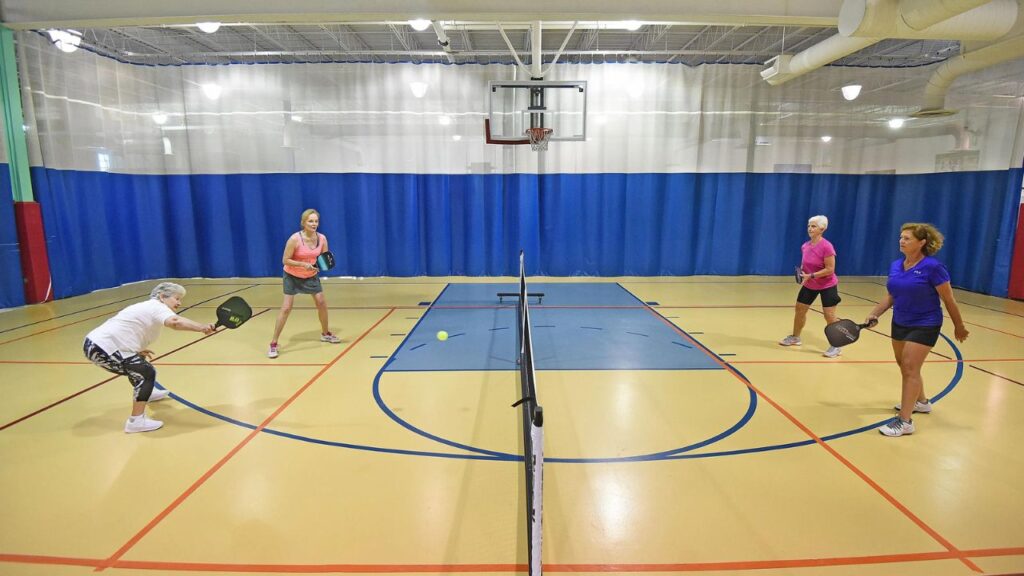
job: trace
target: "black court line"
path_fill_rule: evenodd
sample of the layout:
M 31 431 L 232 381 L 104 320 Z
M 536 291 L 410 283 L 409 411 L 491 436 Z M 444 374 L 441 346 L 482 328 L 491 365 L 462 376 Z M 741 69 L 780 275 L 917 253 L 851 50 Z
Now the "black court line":
M 1024 383 L 1020 382 L 999 374 L 983 369 L 973 364 L 969 364 L 970 367 L 993 376 L 1003 379 L 1020 386 L 1024 386 Z
M 146 298 L 149 294 L 144 294 L 102 304 L 68 313 L 63 314 L 42 320 L 10 328 L 4 330 L 0 330 L 0 334 L 19 329 L 55 320 L 61 318 L 85 312 L 131 300 Z

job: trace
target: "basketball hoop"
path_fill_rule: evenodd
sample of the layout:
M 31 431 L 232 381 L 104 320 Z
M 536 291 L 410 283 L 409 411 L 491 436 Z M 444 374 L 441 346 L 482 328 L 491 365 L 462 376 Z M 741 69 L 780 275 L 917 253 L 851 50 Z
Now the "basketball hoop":
M 531 147 L 533 151 L 546 151 L 553 131 L 551 128 L 539 127 L 526 128 L 525 133 L 529 139 Z

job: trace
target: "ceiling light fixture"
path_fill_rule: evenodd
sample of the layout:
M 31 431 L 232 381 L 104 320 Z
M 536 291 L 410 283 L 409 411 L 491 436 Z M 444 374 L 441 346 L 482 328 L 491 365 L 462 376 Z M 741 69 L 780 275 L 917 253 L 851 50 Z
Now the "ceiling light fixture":
M 160 112 L 155 112 L 152 116 L 153 121 L 158 125 L 164 125 L 168 120 L 168 115 L 164 113 Z
M 294 114 L 290 116 L 291 121 L 298 123 L 304 122 L 303 121 L 303 116 L 296 114 Z
M 862 86 L 858 84 L 850 84 L 842 87 L 842 92 L 843 96 L 846 100 L 851 101 L 857 98 L 861 92 Z
M 897 129 L 902 128 L 905 122 L 905 119 L 901 118 L 893 118 L 888 121 L 888 126 L 893 129 Z
M 414 97 L 418 98 L 422 98 L 425 94 L 429 84 L 422 82 L 415 81 L 417 82 L 410 82 L 409 86 Z
M 201 30 L 206 33 L 214 33 L 220 28 L 221 24 L 220 22 L 200 22 L 195 25 Z
M 79 48 L 81 41 L 81 33 L 74 30 L 59 30 L 55 29 L 46 31 L 51 41 L 57 48 L 66 53 L 71 53 L 75 51 Z
M 220 97 L 222 90 L 221 86 L 215 83 L 206 83 L 201 85 L 202 91 L 207 98 L 211 100 L 216 100 Z
M 621 22 L 625 29 L 629 31 L 635 31 L 639 29 L 642 25 L 641 21 L 633 20 L 626 20 Z
M 431 26 L 431 21 L 427 19 L 414 19 L 408 21 L 409 26 L 418 31 L 423 31 Z
M 832 140 L 832 136 L 828 135 L 822 135 L 821 138 L 822 142 L 827 143 L 831 141 Z

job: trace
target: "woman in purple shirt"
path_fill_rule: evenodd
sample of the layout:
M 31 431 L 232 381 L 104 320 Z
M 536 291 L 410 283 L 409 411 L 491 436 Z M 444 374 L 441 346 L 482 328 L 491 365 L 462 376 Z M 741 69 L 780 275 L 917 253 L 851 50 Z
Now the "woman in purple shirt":
M 911 434 L 915 431 L 911 413 L 931 413 L 932 406 L 924 392 L 921 368 L 926 357 L 937 342 L 943 321 L 940 299 L 954 324 L 954 337 L 962 343 L 970 335 L 964 324 L 952 291 L 949 274 L 944 265 L 932 256 L 941 249 L 944 239 L 942 234 L 930 224 L 908 223 L 901 227 L 899 246 L 904 257 L 893 262 L 890 267 L 887 284 L 888 295 L 867 315 L 866 322 L 874 321 L 889 308 L 893 308 L 891 333 L 893 352 L 902 374 L 902 402 L 894 408 L 900 413 L 891 421 L 879 428 L 880 433 L 892 437 Z
M 841 301 L 837 287 L 839 278 L 835 275 L 836 255 L 834 246 L 822 236 L 828 225 L 827 216 L 817 215 L 808 219 L 807 230 L 810 239 L 801 246 L 802 257 L 800 271 L 802 280 L 796 303 L 792 333 L 778 343 L 783 346 L 800 346 L 802 343 L 800 335 L 805 324 L 807 313 L 815 299 L 820 295 L 824 314 L 827 324 L 837 322 L 836 307 Z M 836 358 L 841 354 L 841 348 L 830 347 L 824 353 L 825 357 Z

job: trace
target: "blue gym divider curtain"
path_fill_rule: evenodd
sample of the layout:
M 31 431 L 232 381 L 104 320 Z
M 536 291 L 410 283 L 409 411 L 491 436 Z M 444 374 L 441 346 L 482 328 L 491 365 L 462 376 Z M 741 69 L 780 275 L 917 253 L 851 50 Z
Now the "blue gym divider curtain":
M 0 197 L 4 199 L 0 202 L 0 308 L 5 308 L 23 305 L 25 302 L 23 276 L 20 261 L 20 252 L 18 243 L 9 171 L 9 164 L 3 163 L 0 167 Z
M 826 235 L 837 247 L 839 275 L 882 275 L 898 254 L 898 226 L 905 221 L 933 222 L 946 234 L 947 244 L 937 257 L 948 265 L 955 286 L 1005 297 L 1007 292 L 1012 245 L 1020 197 L 1021 169 L 913 175 L 858 175 L 734 173 L 683 174 L 531 174 L 439 175 L 393 174 L 134 175 L 34 168 L 32 172 L 37 197 L 44 208 L 56 297 L 64 297 L 144 279 L 172 277 L 259 277 L 280 275 L 283 246 L 305 208 L 316 208 L 339 264 L 330 274 L 352 276 L 515 275 L 518 250 L 525 249 L 531 275 L 788 275 L 799 260 L 807 217 L 822 213 L 831 219 Z

